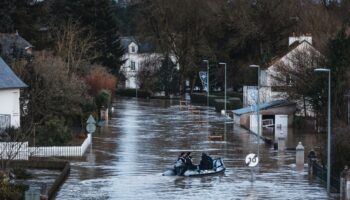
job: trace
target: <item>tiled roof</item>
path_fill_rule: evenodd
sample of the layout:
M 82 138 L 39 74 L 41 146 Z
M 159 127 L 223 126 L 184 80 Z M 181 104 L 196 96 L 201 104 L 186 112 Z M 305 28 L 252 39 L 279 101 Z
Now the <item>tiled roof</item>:
M 138 45 L 138 53 L 151 53 L 155 52 L 155 46 L 150 42 L 138 42 L 134 37 L 130 36 L 131 37 L 121 37 L 120 41 L 122 46 L 127 53 L 128 48 L 129 44 L 133 42 Z
M 0 33 L 0 42 L 2 50 L 2 54 L 5 55 L 9 55 L 12 53 L 13 49 L 13 45 L 14 45 L 20 50 L 24 50 L 28 48 L 32 48 L 33 47 L 28 41 L 23 38 L 17 33 Z
M 22 88 L 27 87 L 27 86 L 11 69 L 4 61 L 0 56 L 0 89 L 5 89 Z
M 131 45 L 129 44 L 133 42 L 137 44 L 137 43 L 134 37 L 121 37 L 120 40 L 122 46 L 126 51 L 128 48 L 128 46 Z

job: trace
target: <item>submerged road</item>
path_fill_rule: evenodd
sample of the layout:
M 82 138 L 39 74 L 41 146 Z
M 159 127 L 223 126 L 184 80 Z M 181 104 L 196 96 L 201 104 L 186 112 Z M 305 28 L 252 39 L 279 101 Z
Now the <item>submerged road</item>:
M 226 123 L 226 141 L 220 142 L 208 141 L 208 132 L 225 133 L 224 118 L 212 110 L 208 112 L 203 106 L 200 113 L 194 113 L 187 110 L 180 110 L 178 101 L 154 100 L 118 99 L 114 104 L 115 109 L 111 119 L 107 125 L 93 135 L 93 143 L 90 149 L 82 159 L 71 159 L 71 171 L 70 175 L 58 193 L 56 199 L 72 200 L 81 199 L 183 199 L 226 199 L 328 199 L 326 190 L 322 182 L 317 179 L 309 179 L 306 166 L 303 172 L 295 171 L 295 152 L 291 151 L 279 152 L 261 143 L 260 147 L 261 161 L 259 170 L 252 172 L 244 163 L 245 156 L 249 153 L 256 153 L 257 149 L 256 137 L 245 130 Z M 162 176 L 162 172 L 173 165 L 179 153 L 185 151 L 191 151 L 195 163 L 199 162 L 201 152 L 206 152 L 213 157 L 223 157 L 227 170 L 224 175 L 208 177 L 192 178 Z M 209 118 L 210 124 L 206 122 Z

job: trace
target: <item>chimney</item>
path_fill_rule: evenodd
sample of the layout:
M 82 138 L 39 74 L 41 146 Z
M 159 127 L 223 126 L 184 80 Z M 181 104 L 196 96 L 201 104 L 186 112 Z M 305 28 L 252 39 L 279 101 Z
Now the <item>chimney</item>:
M 304 34 L 306 35 L 296 36 L 295 33 L 293 33 L 293 35 L 289 37 L 289 44 L 288 44 L 289 46 L 295 42 L 298 41 L 296 42 L 302 43 L 300 42 L 306 41 L 311 44 L 312 44 L 312 37 L 310 33 Z

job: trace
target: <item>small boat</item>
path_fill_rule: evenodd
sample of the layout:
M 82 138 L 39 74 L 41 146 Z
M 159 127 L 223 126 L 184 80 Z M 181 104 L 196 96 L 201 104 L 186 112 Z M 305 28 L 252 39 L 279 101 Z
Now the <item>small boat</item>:
M 217 158 L 213 160 L 213 168 L 211 169 L 202 170 L 198 169 L 190 170 L 186 170 L 183 174 L 183 176 L 192 177 L 208 176 L 213 175 L 217 175 L 225 172 L 225 166 L 222 158 Z M 175 164 L 174 168 L 175 169 L 170 169 L 166 170 L 163 174 L 163 176 L 174 176 L 178 174 L 176 174 L 176 170 L 175 168 L 180 167 L 182 167 Z

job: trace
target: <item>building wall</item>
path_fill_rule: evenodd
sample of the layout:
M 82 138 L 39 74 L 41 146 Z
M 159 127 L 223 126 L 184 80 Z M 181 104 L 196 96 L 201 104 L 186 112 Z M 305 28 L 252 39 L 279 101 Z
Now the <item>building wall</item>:
M 20 90 L 18 89 L 9 89 L 7 90 L 0 90 L 0 98 L 1 102 L 0 107 L 0 115 L 10 115 L 11 119 L 11 126 L 16 127 L 16 128 L 20 126 L 20 99 L 19 101 L 20 95 Z
M 288 116 L 288 126 L 291 126 L 293 123 L 293 117 L 296 110 L 296 105 L 294 104 L 289 104 L 287 105 L 275 107 L 265 110 L 261 110 L 260 112 L 261 116 L 268 115 L 284 115 Z M 255 122 L 256 120 L 256 113 L 254 112 L 248 112 L 250 113 L 246 113 L 239 116 L 234 116 L 234 122 L 237 123 L 238 119 L 240 124 L 240 125 L 248 129 L 250 129 L 251 125 L 250 124 L 250 116 L 255 114 Z
M 284 82 L 281 82 L 277 81 L 274 77 L 278 76 L 276 64 L 279 63 L 282 63 L 288 66 L 292 69 L 295 68 L 295 67 L 292 61 L 294 56 L 298 53 L 302 52 L 306 54 L 311 54 L 312 51 L 316 51 L 309 43 L 305 42 L 303 42 L 288 53 L 284 56 L 277 62 L 266 69 L 263 69 L 261 74 L 263 74 L 266 76 L 262 76 L 262 78 L 261 82 L 266 84 L 267 87 L 276 86 L 286 85 L 288 83 Z
M 149 67 L 151 67 L 157 68 L 155 67 L 160 67 L 161 63 L 160 60 L 162 59 L 162 55 L 157 53 L 145 53 L 141 54 L 137 53 L 125 53 L 122 59 L 127 61 L 121 66 L 121 72 L 123 72 L 125 76 L 126 80 L 125 84 L 125 88 L 130 88 L 132 89 L 139 88 L 137 81 L 137 74 L 144 63 L 149 61 L 150 62 L 154 62 L 154 64 Z M 134 62 L 135 66 L 134 70 L 132 67 L 132 62 Z
M 277 68 L 276 64 L 282 63 L 288 66 L 292 69 L 297 67 L 293 65 L 292 59 L 297 53 L 302 52 L 311 56 L 311 54 L 315 53 L 321 55 L 309 42 L 303 42 L 295 48 L 280 59 L 273 65 L 272 65 L 266 69 L 261 69 L 261 78 L 260 101 L 261 103 L 268 102 L 285 99 L 289 96 L 284 92 L 274 91 L 272 86 L 286 86 L 288 83 L 285 81 L 279 81 L 274 77 L 278 76 Z M 255 104 L 255 100 L 251 96 L 252 93 L 257 93 L 257 87 L 251 86 L 244 86 L 243 91 L 244 106 L 249 106 Z M 294 101 L 297 103 L 298 108 L 302 111 L 300 114 L 304 113 L 304 109 L 302 100 L 295 99 Z M 314 114 L 310 105 L 306 105 L 306 111 L 308 116 L 313 116 Z

